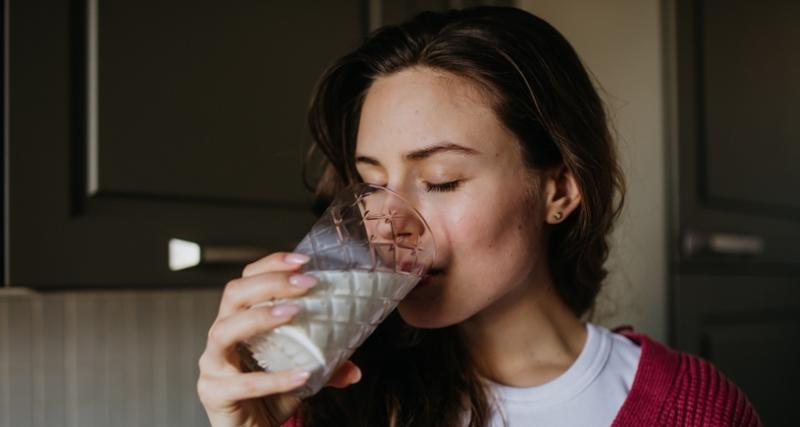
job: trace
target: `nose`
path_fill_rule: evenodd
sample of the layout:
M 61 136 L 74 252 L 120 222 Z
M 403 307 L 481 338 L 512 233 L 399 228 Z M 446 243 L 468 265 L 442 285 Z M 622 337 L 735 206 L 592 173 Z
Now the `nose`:
M 399 245 L 404 246 L 412 246 L 417 243 L 422 235 L 426 232 L 424 224 L 412 206 L 394 194 L 385 192 L 385 196 L 380 200 L 374 201 L 381 206 L 373 212 L 376 214 L 375 231 L 377 238 L 386 241 L 393 241 Z
M 429 267 L 435 252 L 432 236 L 423 219 L 410 203 L 397 194 L 391 191 L 377 191 L 364 200 L 364 224 L 369 237 L 371 247 L 383 266 L 397 272 L 407 272 L 420 274 Z

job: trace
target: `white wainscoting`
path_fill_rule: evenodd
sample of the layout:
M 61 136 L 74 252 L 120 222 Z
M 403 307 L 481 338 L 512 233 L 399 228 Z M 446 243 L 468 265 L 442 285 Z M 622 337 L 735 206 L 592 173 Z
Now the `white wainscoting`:
M 185 291 L 139 291 L 0 294 L 0 427 L 40 427 L 65 426 L 72 427 L 207 426 L 208 422 L 196 395 L 197 360 L 205 344 L 206 333 L 215 315 L 220 295 L 218 290 L 189 290 Z

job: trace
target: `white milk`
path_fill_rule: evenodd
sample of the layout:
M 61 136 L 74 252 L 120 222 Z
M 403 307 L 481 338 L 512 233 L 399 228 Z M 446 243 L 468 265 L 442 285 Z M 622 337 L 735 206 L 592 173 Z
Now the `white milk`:
M 301 298 L 262 304 L 275 304 L 289 301 L 300 305 L 302 309 L 289 324 L 277 328 L 267 333 L 250 338 L 246 341 L 259 365 L 267 371 L 281 371 L 299 367 L 309 370 L 312 375 L 304 387 L 295 392 L 299 395 L 307 396 L 316 392 L 326 383 L 335 369 L 349 357 L 419 281 L 419 277 L 400 273 L 357 271 L 323 271 L 304 272 L 320 279 L 319 283 Z

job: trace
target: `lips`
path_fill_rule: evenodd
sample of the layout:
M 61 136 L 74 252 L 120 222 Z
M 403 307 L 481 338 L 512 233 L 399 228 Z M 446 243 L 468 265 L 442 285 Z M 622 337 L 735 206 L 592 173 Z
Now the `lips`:
M 436 275 L 441 274 L 445 271 L 444 270 L 443 268 L 437 268 L 433 267 L 428 271 L 427 276 L 432 276 Z
M 444 274 L 444 270 L 437 268 L 431 268 L 419 283 L 417 286 L 418 287 L 424 286 L 429 284 L 436 278 Z

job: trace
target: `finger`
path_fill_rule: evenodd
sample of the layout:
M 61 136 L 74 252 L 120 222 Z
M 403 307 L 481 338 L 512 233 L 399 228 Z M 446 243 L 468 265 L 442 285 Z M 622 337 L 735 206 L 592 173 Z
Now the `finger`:
M 303 254 L 282 252 L 278 252 L 267 256 L 247 265 L 243 271 L 242 276 L 247 277 L 267 272 L 276 271 L 291 271 L 296 270 L 311 259 L 307 255 Z
M 350 361 L 346 361 L 342 366 L 340 366 L 328 382 L 327 385 L 336 388 L 343 388 L 361 381 L 362 373 L 359 367 Z
M 289 298 L 301 296 L 318 283 L 318 279 L 312 275 L 293 274 L 289 272 L 270 272 L 233 280 L 226 285 L 220 304 L 218 318 L 223 318 L 231 315 L 235 312 L 256 304 L 276 298 Z
M 225 318 L 217 320 L 211 328 L 209 332 L 207 347 L 201 360 L 201 370 L 215 371 L 224 369 L 229 363 L 227 357 L 236 344 L 256 334 L 267 331 L 287 322 L 299 312 L 300 306 L 293 304 L 280 304 L 269 307 L 260 307 L 244 310 Z
M 246 373 L 228 377 L 216 378 L 202 377 L 198 380 L 197 391 L 201 401 L 208 407 L 222 407 L 238 401 L 270 395 L 288 392 L 301 386 L 309 379 L 309 372 L 301 370 L 286 371 L 272 373 L 260 372 Z

